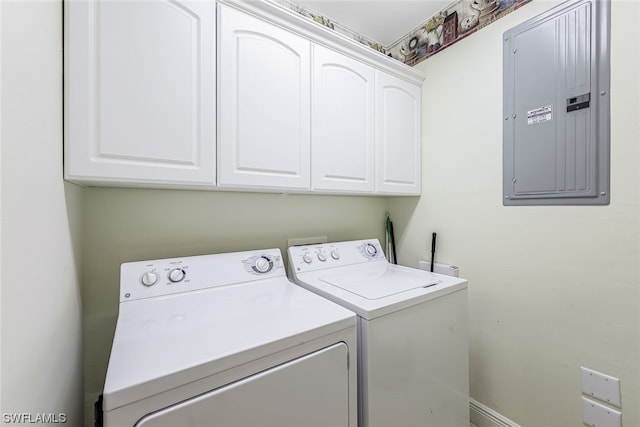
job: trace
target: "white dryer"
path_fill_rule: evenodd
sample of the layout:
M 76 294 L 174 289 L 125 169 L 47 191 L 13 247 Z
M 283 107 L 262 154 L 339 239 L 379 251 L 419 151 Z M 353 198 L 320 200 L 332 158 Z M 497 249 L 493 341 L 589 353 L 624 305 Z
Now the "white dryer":
M 119 314 L 103 394 L 103 422 L 105 427 L 261 427 L 342 426 L 357 427 L 357 372 L 355 367 L 356 343 L 356 316 L 350 311 L 293 284 L 286 278 L 283 260 L 279 249 L 124 263 L 121 268 L 120 299 Z
M 418 426 L 425 427 L 467 427 L 469 423 L 469 395 L 467 297 L 467 282 L 463 279 L 441 275 L 388 263 L 377 239 L 289 247 L 288 251 L 290 268 L 297 284 L 348 308 L 358 314 L 358 364 L 360 427 Z

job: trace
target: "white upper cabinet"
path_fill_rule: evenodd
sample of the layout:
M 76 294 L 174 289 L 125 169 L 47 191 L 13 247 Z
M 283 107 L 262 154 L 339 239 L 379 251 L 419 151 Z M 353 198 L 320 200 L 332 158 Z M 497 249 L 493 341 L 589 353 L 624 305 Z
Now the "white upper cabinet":
M 310 190 L 310 41 L 306 39 L 225 5 L 219 5 L 218 13 L 219 25 L 219 99 L 218 182 L 220 186 L 301 190 Z
M 64 173 L 67 180 L 87 185 L 96 185 L 349 194 L 420 195 L 420 120 L 421 73 L 272 2 L 237 0 L 81 0 L 65 2 Z
M 377 70 L 376 77 L 376 192 L 383 194 L 419 195 L 421 187 L 421 88 L 417 85 Z
M 65 178 L 86 184 L 211 186 L 215 184 L 215 7 L 213 2 L 172 0 L 136 1 L 98 1 L 65 1 Z
M 375 73 L 373 67 L 321 46 L 316 45 L 313 49 L 312 134 L 312 189 L 324 191 L 367 192 L 374 192 L 374 101 L 375 97 L 374 86 Z

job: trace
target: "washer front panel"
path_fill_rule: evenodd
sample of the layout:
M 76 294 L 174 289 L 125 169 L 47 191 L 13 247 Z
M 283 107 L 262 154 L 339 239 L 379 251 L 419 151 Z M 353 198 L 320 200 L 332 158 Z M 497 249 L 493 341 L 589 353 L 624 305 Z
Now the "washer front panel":
M 365 386 L 360 389 L 362 415 L 361 424 L 370 427 L 409 426 L 469 426 L 469 387 L 467 289 L 462 289 L 445 296 L 403 309 L 369 321 L 363 319 L 359 320 L 360 350 L 360 380 Z

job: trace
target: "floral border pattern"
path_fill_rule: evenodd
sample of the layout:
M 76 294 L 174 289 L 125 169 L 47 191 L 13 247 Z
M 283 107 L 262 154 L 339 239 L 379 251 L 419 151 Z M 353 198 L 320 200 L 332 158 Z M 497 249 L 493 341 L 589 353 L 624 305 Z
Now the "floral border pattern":
M 413 66 L 499 19 L 533 0 L 456 0 L 444 9 L 407 34 L 404 38 L 390 46 L 384 46 L 333 21 L 308 8 L 302 6 L 291 0 L 269 0 L 293 11 L 315 22 L 363 44 L 373 49 L 408 65 Z

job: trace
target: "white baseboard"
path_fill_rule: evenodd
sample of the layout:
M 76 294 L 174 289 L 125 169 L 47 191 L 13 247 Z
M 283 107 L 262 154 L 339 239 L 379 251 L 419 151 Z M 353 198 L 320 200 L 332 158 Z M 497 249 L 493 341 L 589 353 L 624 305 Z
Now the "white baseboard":
M 478 427 L 521 427 L 521 426 L 497 412 L 473 399 L 470 399 L 470 419 L 473 424 Z

